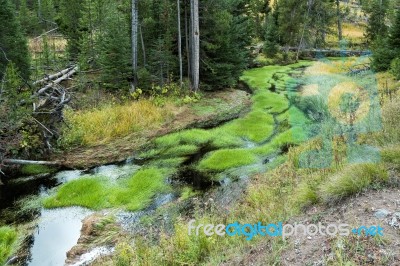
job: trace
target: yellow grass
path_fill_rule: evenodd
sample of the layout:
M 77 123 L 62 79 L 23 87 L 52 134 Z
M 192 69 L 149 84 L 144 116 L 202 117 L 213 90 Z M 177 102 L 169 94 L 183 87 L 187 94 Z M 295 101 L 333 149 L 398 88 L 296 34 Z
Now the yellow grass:
M 357 44 L 365 42 L 364 41 L 364 36 L 366 27 L 363 25 L 357 25 L 350 23 L 343 23 L 342 28 L 342 30 L 343 38 L 349 41 L 353 44 Z M 338 37 L 337 32 L 337 28 L 335 27 L 331 29 L 333 33 L 334 31 L 334 34 L 328 35 L 327 40 L 328 44 L 329 43 L 337 44 L 339 40 Z
M 348 23 L 344 23 L 343 26 L 343 36 L 347 37 L 351 39 L 363 38 L 364 36 L 365 31 L 365 27 Z
M 380 72 L 376 74 L 378 85 L 378 89 L 380 92 L 384 92 L 387 89 L 391 91 L 394 91 L 399 89 L 400 87 L 400 81 L 397 81 L 396 79 L 391 73 L 387 72 Z
M 59 52 L 65 51 L 67 43 L 67 41 L 65 38 L 58 36 L 47 36 L 47 41 L 50 49 Z M 40 38 L 34 39 L 30 39 L 28 40 L 28 44 L 29 50 L 33 53 L 39 53 L 43 52 L 44 44 L 44 38 L 42 37 Z
M 306 75 L 319 75 L 334 74 L 347 73 L 351 67 L 358 64 L 369 63 L 368 58 L 362 59 L 361 59 L 357 57 L 349 57 L 343 60 L 338 60 L 326 62 L 320 62 L 322 61 L 317 62 L 311 66 L 306 69 L 305 72 Z
M 157 107 L 150 100 L 142 100 L 135 102 L 131 102 L 120 105 L 108 105 L 95 110 L 77 111 L 69 110 L 65 112 L 65 118 L 69 127 L 65 129 L 62 142 L 66 144 L 93 145 L 104 143 L 114 138 L 127 136 L 127 135 L 145 130 L 150 130 L 155 128 L 163 122 L 170 112 L 164 108 Z
M 346 93 L 352 94 L 353 93 L 359 97 L 360 101 L 360 105 L 355 112 L 354 117 L 354 121 L 358 121 L 364 118 L 369 112 L 369 103 L 370 103 L 368 95 L 365 90 L 359 88 L 359 85 L 354 82 L 343 82 L 333 87 L 328 97 L 328 106 L 332 115 L 341 122 L 346 123 L 348 119 L 348 114 L 341 111 L 340 104 L 341 104 L 342 96 Z
M 302 87 L 301 94 L 301 96 L 305 97 L 308 96 L 319 95 L 318 84 L 309 84 L 311 85 L 306 85 Z

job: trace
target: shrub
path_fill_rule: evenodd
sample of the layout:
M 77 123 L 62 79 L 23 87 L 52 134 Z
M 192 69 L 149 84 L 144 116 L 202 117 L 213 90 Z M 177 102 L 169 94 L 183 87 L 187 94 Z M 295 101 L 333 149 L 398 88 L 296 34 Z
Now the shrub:
M 386 39 L 382 39 L 378 38 L 373 45 L 372 51 L 373 51 L 371 66 L 375 71 L 385 71 L 389 69 L 391 62 L 395 56 L 394 51 L 389 47 L 388 42 Z
M 391 65 L 391 71 L 394 76 L 398 79 L 400 79 L 400 57 L 399 57 L 392 60 Z

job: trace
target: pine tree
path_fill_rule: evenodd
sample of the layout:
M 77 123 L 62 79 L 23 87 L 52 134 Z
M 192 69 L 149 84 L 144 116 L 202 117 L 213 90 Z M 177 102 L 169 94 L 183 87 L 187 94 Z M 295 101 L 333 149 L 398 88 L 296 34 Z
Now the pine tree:
M 67 38 L 68 42 L 67 50 L 69 55 L 72 59 L 76 59 L 78 57 L 80 50 L 80 40 L 82 36 L 82 32 L 86 29 L 80 28 L 80 20 L 84 12 L 83 7 L 83 2 L 80 0 L 61 0 L 60 4 L 61 6 L 60 15 L 57 20 L 57 24 L 59 24 L 61 30 Z
M 109 3 L 108 6 L 108 14 L 105 20 L 105 26 L 103 32 L 99 37 L 99 48 L 100 50 L 99 63 L 102 70 L 102 79 L 106 86 L 112 88 L 120 88 L 127 87 L 128 81 L 132 75 L 131 46 L 128 21 L 122 12 L 119 12 L 115 4 Z
M 202 33 L 201 52 L 202 59 L 201 62 L 201 73 L 202 87 L 206 89 L 221 89 L 234 86 L 242 72 L 247 66 L 249 57 L 249 53 L 246 48 L 249 44 L 250 38 L 248 38 L 251 30 L 249 18 L 246 15 L 245 1 L 240 0 L 230 1 L 218 1 L 208 0 L 203 2 L 200 10 L 204 11 L 200 15 L 200 29 Z
M 400 10 L 397 11 L 397 12 L 395 21 L 393 26 L 391 27 L 389 37 L 389 44 L 391 48 L 395 51 L 397 57 L 399 57 L 400 55 Z
M 43 29 L 46 31 L 58 25 L 55 22 L 56 13 L 54 5 L 53 0 L 40 0 L 40 10 L 38 10 L 38 14 L 40 21 L 43 26 Z
M 388 29 L 385 23 L 388 5 L 389 0 L 373 0 L 373 1 L 369 6 L 365 7 L 365 11 L 369 16 L 369 20 L 368 25 L 366 31 L 366 38 L 371 42 L 375 41 L 378 37 L 386 36 Z
M 0 47 L 0 80 L 1 80 L 5 72 L 7 66 L 10 62 L 14 63 L 16 67 L 19 71 L 21 75 L 25 80 L 29 80 L 30 71 L 29 54 L 27 45 L 27 41 L 23 34 L 18 20 L 16 16 L 15 8 L 10 0 L 0 0 Z
M 39 22 L 36 11 L 34 14 L 28 7 L 27 4 L 27 0 L 21 0 L 19 4 L 18 11 L 18 16 L 20 23 L 21 27 L 26 35 L 34 35 L 39 32 L 39 27 L 40 29 Z
M 308 1 L 286 0 L 281 0 L 277 2 L 276 9 L 278 20 L 280 41 L 283 46 L 284 44 L 287 48 L 291 46 L 297 46 L 300 42 L 303 27 L 305 22 L 306 16 L 310 12 L 307 12 L 308 8 Z
M 265 37 L 263 50 L 265 54 L 269 57 L 272 57 L 276 55 L 279 50 L 278 39 L 279 38 L 278 31 L 278 27 L 276 17 L 273 13 L 269 13 L 266 21 L 265 32 Z
M 23 83 L 18 72 L 18 70 L 13 62 L 11 62 L 7 65 L 6 69 L 1 86 L 1 98 L 0 102 L 3 101 L 7 109 L 4 114 L 2 114 L 3 118 L 8 125 L 8 127 L 12 125 L 14 128 L 18 128 L 20 122 L 25 118 L 28 113 L 27 104 L 22 105 L 21 103 L 29 100 L 30 93 L 22 88 Z

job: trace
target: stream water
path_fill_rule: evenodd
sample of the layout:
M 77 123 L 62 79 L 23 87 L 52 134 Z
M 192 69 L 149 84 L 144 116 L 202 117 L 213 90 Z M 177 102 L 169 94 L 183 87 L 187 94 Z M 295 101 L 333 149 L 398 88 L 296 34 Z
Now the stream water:
M 51 210 L 41 208 L 35 216 L 39 217 L 36 222 L 37 224 L 31 237 L 30 252 L 25 264 L 31 266 L 53 266 L 64 265 L 67 257 L 66 253 L 76 244 L 79 238 L 83 219 L 93 213 L 91 210 L 79 207 L 66 207 L 68 208 L 49 209 Z M 42 196 L 46 196 L 52 193 L 52 189 L 62 184 L 81 178 L 82 176 L 89 177 L 93 175 L 102 175 L 114 180 L 131 175 L 141 167 L 131 163 L 127 163 L 122 165 L 113 165 L 101 166 L 85 172 L 77 170 L 59 172 L 53 175 L 44 175 L 38 178 L 22 178 L 14 180 L 6 185 L 0 187 L 0 200 L 1 206 L 0 210 L 4 213 L 13 212 L 19 212 L 13 204 L 24 198 L 37 195 Z M 107 254 L 113 250 L 106 247 L 99 247 L 82 256 L 81 261 L 74 264 L 75 266 L 84 265 L 90 261 L 103 254 Z M 19 219 L 25 220 L 25 215 Z

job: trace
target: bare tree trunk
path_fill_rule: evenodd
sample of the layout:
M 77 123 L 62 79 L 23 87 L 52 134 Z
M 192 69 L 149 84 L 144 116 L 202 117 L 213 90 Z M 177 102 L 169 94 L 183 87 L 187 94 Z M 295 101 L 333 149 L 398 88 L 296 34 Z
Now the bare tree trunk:
M 137 46 L 138 40 L 138 15 L 137 0 L 132 0 L 132 37 L 131 35 L 132 41 L 132 59 L 133 77 L 133 81 L 131 84 L 131 92 L 134 92 L 136 88 L 137 84 L 137 68 L 138 62 L 137 58 L 138 52 Z
M 146 60 L 146 54 L 144 41 L 142 29 L 142 25 L 139 26 L 140 32 L 141 44 L 142 48 L 143 58 L 143 66 L 145 67 L 147 63 Z
M 38 0 L 38 16 L 41 21 L 42 19 L 42 15 L 41 4 L 41 0 Z
M 177 0 L 177 9 L 178 17 L 177 15 L 178 27 L 178 48 L 179 58 L 180 76 L 180 85 L 182 88 L 183 80 L 183 74 L 182 55 L 182 47 L 181 42 L 182 38 L 181 33 L 181 19 L 180 4 L 180 0 Z
M 308 7 L 303 28 L 300 40 L 297 51 L 296 56 L 296 63 L 299 60 L 300 50 L 302 46 L 304 38 L 305 31 L 307 26 L 307 22 L 311 8 L 311 7 L 313 4 L 313 0 L 308 0 L 307 5 L 308 3 Z
M 192 63 L 191 61 L 192 69 L 192 88 L 195 92 L 198 91 L 199 87 L 199 73 L 200 47 L 200 43 L 199 22 L 199 17 L 198 0 L 191 0 L 191 5 L 192 37 Z
M 338 0 L 336 0 L 337 12 L 337 19 L 338 35 L 339 41 L 341 41 L 343 37 L 342 30 L 342 21 L 340 11 L 340 1 Z
M 187 63 L 187 76 L 190 81 L 191 81 L 191 68 L 190 64 L 191 60 L 190 57 L 189 38 L 190 34 L 189 33 L 188 11 L 186 10 L 188 9 L 187 0 L 185 0 L 185 38 L 186 49 Z

